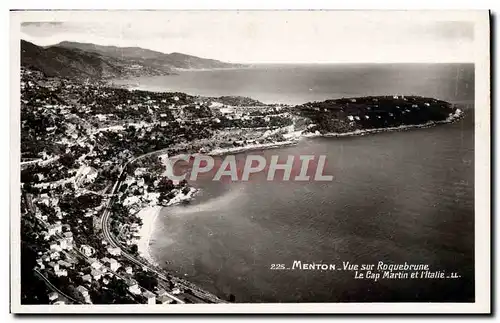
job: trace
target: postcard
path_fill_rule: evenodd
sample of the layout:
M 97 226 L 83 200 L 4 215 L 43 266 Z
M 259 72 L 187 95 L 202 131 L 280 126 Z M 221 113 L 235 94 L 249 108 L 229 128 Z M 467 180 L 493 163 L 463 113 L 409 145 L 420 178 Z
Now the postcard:
M 490 313 L 490 22 L 489 11 L 181 10 L 16 11 L 11 11 L 11 253 L 11 311 L 15 313 L 483 313 Z

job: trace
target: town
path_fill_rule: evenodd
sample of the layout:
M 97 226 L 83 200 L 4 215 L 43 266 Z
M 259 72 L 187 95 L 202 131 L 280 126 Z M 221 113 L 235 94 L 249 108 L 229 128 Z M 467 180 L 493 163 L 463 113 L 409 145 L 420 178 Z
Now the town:
M 142 219 L 136 214 L 146 206 L 166 206 L 189 201 L 197 192 L 186 180 L 171 180 L 165 173 L 166 168 L 161 157 L 192 153 L 223 154 L 228 152 L 293 144 L 305 137 L 424 124 L 430 122 L 447 122 L 460 115 L 460 111 L 443 101 L 427 98 L 398 96 L 332 100 L 301 105 L 265 104 L 248 98 L 234 97 L 209 98 L 176 93 L 151 92 L 117 88 L 95 80 L 76 80 L 48 77 L 39 71 L 21 68 L 21 180 L 22 302 L 26 304 L 148 304 L 215 303 L 235 301 L 235 295 L 214 295 L 171 273 L 141 256 L 137 246 Z
M 304 118 L 290 114 L 290 109 L 279 105 L 267 106 L 250 99 L 234 97 L 208 98 L 193 97 L 180 93 L 156 93 L 108 87 L 105 83 L 87 80 L 81 83 L 67 79 L 49 78 L 38 71 L 23 68 L 21 74 L 21 116 L 22 270 L 22 288 L 23 302 L 38 304 L 123 304 L 217 303 L 226 301 L 203 290 L 185 280 L 174 276 L 138 255 L 137 242 L 142 221 L 136 214 L 146 205 L 170 205 L 189 199 L 196 191 L 185 181 L 173 181 L 164 176 L 164 170 L 159 155 L 185 152 L 214 151 L 254 144 L 267 144 L 288 139 L 283 136 L 290 133 L 296 123 Z M 231 301 L 234 295 L 223 295 Z

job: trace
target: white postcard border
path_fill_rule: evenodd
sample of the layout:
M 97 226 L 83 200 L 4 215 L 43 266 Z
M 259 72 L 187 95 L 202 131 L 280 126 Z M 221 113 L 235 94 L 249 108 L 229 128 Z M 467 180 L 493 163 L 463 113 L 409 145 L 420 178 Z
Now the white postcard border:
M 491 260 L 490 236 L 491 230 L 491 196 L 490 179 L 491 175 L 490 138 L 490 81 L 489 12 L 485 10 L 473 10 L 469 11 L 414 11 L 414 14 L 436 15 L 469 20 L 475 23 L 475 170 L 475 303 L 276 303 L 254 304 L 179 304 L 166 306 L 156 305 L 22 305 L 20 297 L 20 197 L 18 193 L 20 186 L 20 136 L 19 132 L 20 118 L 19 112 L 20 108 L 20 22 L 25 21 L 47 21 L 59 19 L 89 19 L 89 15 L 82 11 L 21 11 L 11 12 L 10 19 L 10 146 L 10 282 L 11 312 L 16 313 L 150 313 L 272 313 L 402 313 L 489 313 L 491 309 L 491 284 L 490 280 Z M 105 11 L 98 11 L 91 14 L 96 16 L 105 15 Z M 132 10 L 127 14 L 135 14 Z

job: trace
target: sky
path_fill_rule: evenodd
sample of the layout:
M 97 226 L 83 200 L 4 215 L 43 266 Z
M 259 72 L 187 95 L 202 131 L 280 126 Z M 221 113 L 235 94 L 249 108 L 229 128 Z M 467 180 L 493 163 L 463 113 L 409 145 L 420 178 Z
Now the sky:
M 42 46 L 52 45 L 64 41 L 73 41 L 125 47 L 136 46 L 166 53 L 177 52 L 235 63 L 356 63 L 365 62 L 388 63 L 411 62 L 474 62 L 474 25 L 466 13 L 449 13 L 394 11 L 390 12 L 362 11 L 150 11 L 134 12 L 118 11 L 114 12 L 95 11 L 91 12 L 42 12 L 26 17 L 21 25 L 21 38 Z

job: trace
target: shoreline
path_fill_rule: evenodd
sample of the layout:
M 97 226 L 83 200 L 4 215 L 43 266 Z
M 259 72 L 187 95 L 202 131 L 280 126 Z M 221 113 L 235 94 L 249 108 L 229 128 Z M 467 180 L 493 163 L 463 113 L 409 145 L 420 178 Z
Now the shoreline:
M 440 121 L 430 121 L 424 124 L 412 125 L 404 125 L 396 127 L 378 128 L 371 129 L 357 130 L 351 132 L 339 133 L 313 134 L 301 134 L 292 140 L 270 143 L 258 144 L 254 144 L 242 147 L 226 148 L 216 148 L 209 152 L 208 155 L 215 156 L 219 156 L 231 153 L 242 153 L 248 151 L 263 149 L 264 150 L 284 147 L 298 144 L 300 140 L 312 138 L 328 138 L 341 137 L 360 136 L 377 133 L 399 131 L 428 128 L 440 124 L 445 124 L 452 123 L 461 119 L 464 115 L 463 110 L 457 109 L 455 113 L 444 120 Z M 150 255 L 150 242 L 154 227 L 154 224 L 161 210 L 164 208 L 175 205 L 187 200 L 192 200 L 200 190 L 191 186 L 188 194 L 183 194 L 180 190 L 177 195 L 164 206 L 154 205 L 156 206 L 147 206 L 138 212 L 138 216 L 142 219 L 143 223 L 139 232 L 141 237 L 137 243 L 139 254 L 154 265 L 158 265 L 154 258 Z M 168 156 L 168 153 L 160 156 L 163 164 L 165 164 L 164 156 Z
M 464 112 L 457 108 L 457 112 L 453 115 L 444 120 L 438 121 L 430 121 L 422 124 L 408 125 L 403 125 L 395 127 L 364 129 L 359 129 L 354 131 L 339 133 L 332 132 L 323 134 L 309 133 L 304 134 L 303 131 L 297 136 L 290 140 L 267 143 L 246 145 L 246 146 L 226 148 L 215 148 L 206 153 L 208 156 L 222 156 L 229 153 L 242 153 L 248 151 L 263 149 L 264 150 L 296 145 L 303 139 L 318 138 L 350 137 L 386 132 L 394 132 L 415 129 L 420 129 L 432 127 L 441 124 L 447 124 L 452 123 L 460 119 L 464 116 Z M 162 164 L 166 165 L 162 158 L 175 158 L 186 154 L 179 154 L 168 157 L 168 152 L 159 156 L 162 160 Z M 194 153 L 191 155 L 197 155 L 200 153 Z
M 253 150 L 257 150 L 262 149 L 264 150 L 276 148 L 282 148 L 280 147 L 295 145 L 299 140 L 287 140 L 289 141 L 284 141 L 268 143 L 260 144 L 253 144 L 245 146 L 240 147 L 228 148 L 218 148 L 214 149 L 207 153 L 207 155 L 214 156 L 220 156 L 229 153 L 240 153 Z
M 257 144 L 253 144 L 241 147 L 227 148 L 216 148 L 208 152 L 207 155 L 214 156 L 219 156 L 231 153 L 240 153 L 248 151 L 263 149 L 263 150 L 291 146 L 296 144 L 303 139 L 316 138 L 327 138 L 342 137 L 361 136 L 371 134 L 386 132 L 394 132 L 415 129 L 420 129 L 427 128 L 441 124 L 449 124 L 461 119 L 464 115 L 464 111 L 457 109 L 455 113 L 444 120 L 438 121 L 431 121 L 421 124 L 407 125 L 403 125 L 395 127 L 364 129 L 360 129 L 353 131 L 341 133 L 336 133 L 334 132 L 322 134 L 310 133 L 304 134 L 303 131 L 297 136 L 289 140 L 269 143 Z
M 156 266 L 158 265 L 150 253 L 150 247 L 149 247 L 154 228 L 154 223 L 160 212 L 162 207 L 157 205 L 155 206 L 147 206 L 141 209 L 136 215 L 142 220 L 142 225 L 137 233 L 141 236 L 137 241 L 138 252 L 140 256 L 152 264 Z
M 366 129 L 358 129 L 354 131 L 339 133 L 310 133 L 304 134 L 304 130 L 297 132 L 289 139 L 285 141 L 274 142 L 259 144 L 253 144 L 241 147 L 221 148 L 214 148 L 206 154 L 213 156 L 219 156 L 231 153 L 242 153 L 254 150 L 264 150 L 278 148 L 295 145 L 304 139 L 323 137 L 324 138 L 359 136 L 385 132 L 402 131 L 427 128 L 442 124 L 448 124 L 459 120 L 465 115 L 462 110 L 457 108 L 454 113 L 449 115 L 446 119 L 439 121 L 429 121 L 422 124 L 408 125 L 404 125 L 393 127 Z M 163 208 L 178 204 L 184 201 L 194 199 L 196 194 L 201 190 L 190 186 L 189 191 L 186 195 L 179 189 L 174 197 L 165 205 L 147 205 L 140 210 L 136 215 L 141 218 L 143 223 L 138 232 L 140 237 L 137 241 L 138 252 L 140 256 L 153 266 L 156 266 L 168 271 L 164 265 L 159 265 L 151 254 L 150 243 L 158 216 Z M 163 164 L 165 165 L 166 161 L 164 157 L 168 158 L 168 153 L 160 155 Z
M 241 66 L 234 66 L 222 67 L 202 68 L 175 68 L 172 70 L 179 72 L 200 72 L 219 71 L 230 70 L 249 69 L 254 68 L 256 67 L 251 64 L 241 64 Z M 229 64 L 237 65 L 240 63 L 230 63 Z
M 338 137 L 363 136 L 364 135 L 377 133 L 388 132 L 393 132 L 409 130 L 414 129 L 420 129 L 427 128 L 441 124 L 449 124 L 461 119 L 464 115 L 464 111 L 457 109 L 455 113 L 444 120 L 438 121 L 429 121 L 425 123 L 421 124 L 407 125 L 403 125 L 395 127 L 376 128 L 368 129 L 360 129 L 353 131 L 342 133 L 336 133 L 334 132 L 322 134 L 308 134 L 302 135 L 301 133 L 300 139 L 305 138 L 310 138 L 323 137 L 327 138 Z
M 192 200 L 199 190 L 191 186 L 189 192 L 185 195 L 180 189 L 177 193 L 165 206 L 159 205 L 147 205 L 139 210 L 136 214 L 142 221 L 138 234 L 140 236 L 136 243 L 138 248 L 138 254 L 152 265 L 162 267 L 164 267 L 159 265 L 151 254 L 150 247 L 151 237 L 152 239 L 156 221 L 162 209 L 168 207 L 182 203 L 182 202 Z

